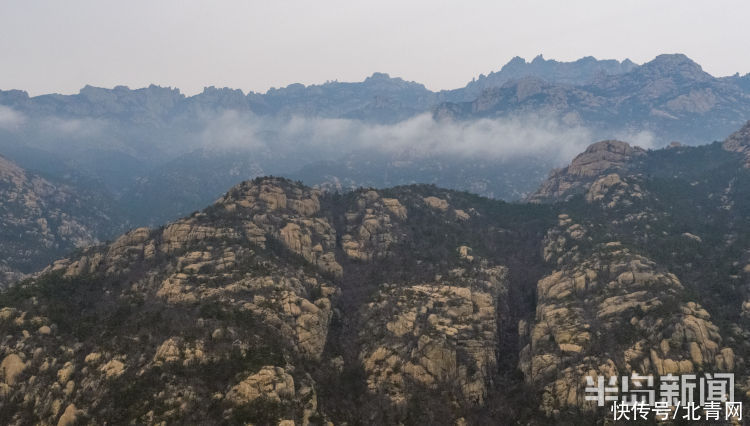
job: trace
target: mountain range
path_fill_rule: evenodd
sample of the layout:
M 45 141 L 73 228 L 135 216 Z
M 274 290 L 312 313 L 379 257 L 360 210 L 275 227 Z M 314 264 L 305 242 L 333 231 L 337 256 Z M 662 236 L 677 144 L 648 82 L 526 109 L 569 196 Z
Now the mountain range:
M 79 94 L 30 96 L 20 91 L 0 91 L 0 288 L 0 422 L 4 424 L 459 424 L 599 424 L 610 414 L 585 399 L 586 375 L 735 373 L 734 394 L 747 403 L 750 391 L 747 363 L 750 352 L 750 127 L 750 76 L 713 77 L 684 55 L 662 55 L 644 64 L 584 58 L 570 63 L 515 58 L 499 71 L 477 78 L 461 89 L 433 93 L 419 84 L 377 73 L 362 82 L 294 85 L 260 94 L 211 87 L 194 96 L 155 86 L 142 89 L 85 87 Z
M 559 167 L 596 139 L 620 138 L 652 149 L 676 140 L 688 145 L 723 139 L 750 117 L 750 75 L 715 78 L 684 55 L 661 55 L 644 65 L 587 57 L 574 62 L 559 62 L 538 57 L 529 62 L 516 57 L 498 71 L 474 80 L 461 89 L 433 92 L 419 84 L 377 73 L 358 83 L 327 82 L 321 85 L 304 86 L 297 84 L 259 94 L 211 87 L 194 96 L 185 96 L 176 89 L 153 86 L 134 90 L 121 86 L 109 89 L 87 86 L 75 95 L 30 95 L 18 90 L 0 91 L 0 154 L 27 173 L 76 194 L 107 202 L 97 204 L 99 212 L 81 220 L 91 226 L 88 242 L 103 241 L 131 226 L 156 226 L 204 207 L 236 183 L 262 175 L 287 176 L 324 190 L 339 191 L 424 183 L 505 200 L 521 200 L 533 194 L 551 168 Z M 27 253 L 19 248 L 6 258 L 3 269 L 17 277 L 53 260 L 72 246 L 49 243 L 36 248 L 35 260 L 17 261 Z
M 600 75 L 585 83 L 568 85 L 551 83 L 535 77 L 526 78 L 498 87 L 486 90 L 474 100 L 461 103 L 446 103 L 437 108 L 436 114 L 456 117 L 490 117 L 529 111 L 549 111 L 600 129 L 629 128 L 651 131 L 663 140 L 671 139 L 691 144 L 714 139 L 720 134 L 728 134 L 731 128 L 739 127 L 748 113 L 748 94 L 745 90 L 749 76 L 716 78 L 707 73 L 697 64 L 684 55 L 660 55 L 653 60 L 628 72 L 609 76 Z
M 42 273 L 0 292 L 0 399 L 0 419 L 5 424 L 53 423 L 64 424 L 349 424 L 600 424 L 612 413 L 585 398 L 586 375 L 601 376 L 735 373 L 734 398 L 747 402 L 750 395 L 747 361 L 750 354 L 750 122 L 721 142 L 692 146 L 678 145 L 648 150 L 617 140 L 597 141 L 551 175 L 523 202 L 511 203 L 429 185 L 408 185 L 382 189 L 365 188 L 342 193 L 320 190 L 285 178 L 263 177 L 239 183 L 206 208 L 156 228 L 134 228 L 108 243 L 88 247 L 52 263 Z
M 76 95 L 51 94 L 31 97 L 21 90 L 0 91 L 0 153 L 22 167 L 51 178 L 82 182 L 88 189 L 103 188 L 108 197 L 123 201 L 129 223 L 154 225 L 182 216 L 216 199 L 229 186 L 257 176 L 273 174 L 300 179 L 311 185 L 349 190 L 362 186 L 384 187 L 414 183 L 429 183 L 506 200 L 520 199 L 535 190 L 549 168 L 560 166 L 593 141 L 614 137 L 630 140 L 648 147 L 662 147 L 675 140 L 692 145 L 725 138 L 750 116 L 750 75 L 714 78 L 683 54 L 661 55 L 641 66 L 629 61 L 599 60 L 589 57 L 573 62 L 559 62 L 538 57 L 529 62 L 516 57 L 498 71 L 479 77 L 460 89 L 432 92 L 422 85 L 377 73 L 358 83 L 331 82 L 308 86 L 297 84 L 260 93 L 210 87 L 195 96 L 186 96 L 177 89 L 153 86 L 132 90 L 123 86 L 108 89 L 86 86 Z M 200 182 L 187 192 L 177 182 Z M 154 209 L 153 201 L 171 200 Z M 202 167 L 184 167 L 200 161 Z

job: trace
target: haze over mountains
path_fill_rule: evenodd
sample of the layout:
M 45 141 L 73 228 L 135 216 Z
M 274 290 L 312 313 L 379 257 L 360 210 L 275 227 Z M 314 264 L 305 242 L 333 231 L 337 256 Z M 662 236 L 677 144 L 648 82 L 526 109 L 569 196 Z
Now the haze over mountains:
M 56 186 L 65 186 L 112 202 L 112 232 L 95 232 L 91 237 L 105 239 L 127 226 L 159 225 L 206 206 L 233 185 L 256 176 L 283 175 L 326 190 L 350 190 L 361 186 L 378 188 L 423 182 L 500 199 L 519 200 L 534 192 L 552 168 L 560 166 L 597 139 L 622 139 L 645 148 L 661 147 L 674 140 L 691 145 L 723 139 L 750 117 L 750 75 L 715 78 L 684 55 L 661 55 L 644 65 L 588 57 L 569 63 L 536 58 L 530 62 L 515 57 L 499 71 L 475 79 L 460 89 L 432 93 L 420 84 L 378 73 L 358 83 L 329 82 L 310 86 L 297 84 L 259 94 L 210 87 L 195 96 L 185 96 L 176 89 L 151 86 L 143 89 L 85 87 L 76 95 L 46 95 L 31 97 L 19 90 L 0 91 L 0 151 L 9 161 Z
M 683 55 L 662 55 L 643 65 L 586 58 L 570 63 L 515 59 L 500 70 L 453 91 L 429 92 L 422 85 L 377 73 L 363 82 L 295 85 L 261 94 L 212 88 L 189 98 L 175 89 L 151 86 L 143 89 L 85 87 L 79 94 L 30 97 L 18 90 L 0 93 L 0 424 L 199 424 L 326 425 L 330 424 L 559 425 L 601 424 L 608 412 L 585 399 L 585 376 L 735 373 L 734 399 L 750 402 L 750 75 L 715 78 Z

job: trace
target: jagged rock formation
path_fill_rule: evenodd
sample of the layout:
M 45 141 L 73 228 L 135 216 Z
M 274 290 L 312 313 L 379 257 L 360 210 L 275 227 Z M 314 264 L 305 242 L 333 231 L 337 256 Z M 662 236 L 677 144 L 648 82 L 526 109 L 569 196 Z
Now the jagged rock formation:
M 538 55 L 532 61 L 528 62 L 523 58 L 517 56 L 513 58 L 498 71 L 486 75 L 482 75 L 468 84 L 465 88 L 449 91 L 445 94 L 446 100 L 455 102 L 475 100 L 484 90 L 502 86 L 510 81 L 531 77 L 558 84 L 583 85 L 603 76 L 607 76 L 623 74 L 635 69 L 639 66 L 628 59 L 622 61 L 612 60 L 598 60 L 591 56 L 582 58 L 572 62 L 562 62 L 544 59 L 543 55 Z
M 651 131 L 665 144 L 669 141 L 678 140 L 696 144 L 720 138 L 742 125 L 750 114 L 750 97 L 739 78 L 716 78 L 705 72 L 698 64 L 681 54 L 664 54 L 627 72 L 610 75 L 600 75 L 586 84 L 556 84 L 530 75 L 484 91 L 474 100 L 456 103 L 445 103 L 435 107 L 435 116 L 462 119 L 484 117 L 512 116 L 524 112 L 541 113 L 559 117 L 569 122 L 581 123 L 594 129 L 608 129 L 596 135 L 609 136 L 620 130 L 634 129 Z
M 248 232 L 258 234 L 261 229 L 271 233 L 276 238 L 282 241 L 287 248 L 325 271 L 337 275 L 341 275 L 341 267 L 336 261 L 333 253 L 336 237 L 336 232 L 325 218 L 316 217 L 320 209 L 319 191 L 296 187 L 289 191 L 285 191 L 278 181 L 269 180 L 273 184 L 250 185 L 244 183 L 235 188 L 219 201 L 230 213 L 239 209 L 243 215 L 252 216 L 252 224 L 248 224 Z
M 342 237 L 342 247 L 347 257 L 360 260 L 370 260 L 387 256 L 391 245 L 397 241 L 399 235 L 392 232 L 393 222 L 407 218 L 407 209 L 396 199 L 382 198 L 378 192 L 370 190 L 358 196 L 351 210 L 345 213 L 346 223 L 345 233 Z
M 744 262 L 730 253 L 746 251 L 748 229 L 740 218 L 746 207 L 736 204 L 737 197 L 748 190 L 748 176 L 742 166 L 746 158 L 725 151 L 742 153 L 743 129 L 722 143 L 698 148 L 676 146 L 660 151 L 638 151 L 633 155 L 613 156 L 614 161 L 582 161 L 584 153 L 567 168 L 553 174 L 537 194 L 537 200 L 562 201 L 558 224 L 548 231 L 542 255 L 555 270 L 538 281 L 536 313 L 527 322 L 522 320 L 519 330 L 524 345 L 519 364 L 528 382 L 539 391 L 539 410 L 561 420 L 578 409 L 602 415 L 591 402 L 584 401 L 585 376 L 656 375 L 714 372 L 733 372 L 738 375 L 740 393 L 749 395 L 745 367 L 749 347 L 743 342 L 748 333 L 744 307 L 735 298 L 745 300 L 747 288 L 742 282 Z

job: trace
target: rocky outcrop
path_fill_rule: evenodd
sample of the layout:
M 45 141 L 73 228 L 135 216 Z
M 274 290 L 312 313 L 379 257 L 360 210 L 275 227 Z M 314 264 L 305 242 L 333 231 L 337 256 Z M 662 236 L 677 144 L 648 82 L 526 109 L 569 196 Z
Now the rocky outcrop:
M 172 337 L 163 342 L 157 349 L 153 358 L 154 364 L 158 366 L 168 364 L 180 363 L 187 366 L 193 364 L 205 363 L 207 360 L 205 353 L 206 349 L 203 341 L 199 340 L 195 342 L 184 342 L 182 338 L 178 337 Z
M 0 287 L 20 279 L 42 268 L 49 262 L 73 249 L 85 247 L 97 243 L 98 239 L 117 229 L 119 226 L 112 208 L 85 191 L 63 184 L 51 182 L 41 177 L 26 171 L 0 155 L 0 227 L 3 231 L 3 237 L 0 243 Z
M 448 210 L 449 205 L 447 201 L 443 199 L 433 196 L 423 197 L 424 203 L 433 208 L 442 211 Z
M 281 180 L 267 179 L 258 185 L 241 184 L 217 202 L 228 212 L 238 211 L 245 217 L 252 218 L 251 233 L 257 233 L 255 226 L 283 242 L 286 247 L 322 269 L 334 275 L 340 275 L 342 271 L 341 266 L 336 262 L 333 250 L 336 240 L 336 232 L 326 218 L 316 216 L 320 209 L 319 192 L 299 185 L 290 186 Z
M 261 397 L 275 401 L 280 401 L 282 397 L 286 399 L 294 397 L 295 393 L 294 379 L 281 368 L 272 366 L 263 366 L 260 371 L 249 376 L 236 385 L 231 388 L 227 394 L 227 399 L 238 405 L 246 404 L 252 402 Z
M 625 142 L 613 140 L 608 140 L 595 143 L 591 145 L 581 154 L 575 157 L 567 169 L 567 173 L 572 176 L 587 177 L 599 176 L 603 171 L 621 168 L 625 166 L 632 158 L 646 154 L 644 150 L 636 146 L 632 146 Z
M 569 199 L 572 195 L 585 191 L 597 178 L 609 176 L 609 181 L 601 181 L 593 191 L 601 191 L 601 185 L 611 186 L 616 183 L 613 175 L 617 176 L 616 171 L 627 170 L 630 161 L 645 154 L 645 150 L 638 147 L 632 146 L 625 142 L 610 140 L 595 143 L 589 146 L 585 151 L 574 158 L 570 165 L 562 169 L 553 171 L 547 179 L 534 194 L 528 198 L 532 202 L 555 201 Z
M 407 209 L 396 199 L 384 198 L 376 191 L 370 190 L 360 194 L 345 214 L 345 232 L 342 238 L 342 248 L 347 257 L 358 260 L 367 261 L 388 256 L 392 245 L 398 242 L 400 235 L 392 230 L 395 224 L 406 219 L 408 214 Z
M 27 365 L 17 354 L 11 353 L 6 356 L 0 364 L 0 370 L 5 385 L 10 386 L 14 385 L 19 374 L 21 374 L 25 369 Z
M 617 173 L 612 173 L 601 177 L 592 182 L 587 191 L 585 197 L 586 201 L 590 203 L 596 203 L 605 208 L 611 209 L 623 205 L 627 206 L 632 205 L 635 201 L 643 199 L 644 196 L 643 191 L 638 183 L 634 182 L 628 183 L 631 179 L 623 180 Z
M 364 323 L 360 337 L 363 347 L 360 357 L 366 371 L 368 389 L 375 394 L 384 395 L 394 404 L 403 408 L 409 399 L 427 389 L 440 389 L 455 393 L 455 398 L 477 404 L 484 403 L 495 366 L 498 337 L 496 324 L 498 311 L 506 301 L 506 269 L 502 267 L 489 267 L 485 261 L 481 267 L 453 270 L 450 276 L 439 278 L 436 282 L 404 286 L 384 285 L 375 297 L 376 301 L 368 303 L 363 310 Z
M 538 302 L 535 316 L 529 327 L 521 327 L 520 332 L 527 344 L 521 352 L 520 367 L 529 383 L 537 387 L 542 395 L 540 409 L 549 415 L 555 415 L 570 406 L 589 411 L 595 408 L 593 402 L 585 400 L 586 376 L 602 376 L 686 374 L 701 371 L 733 372 L 737 362 L 733 349 L 724 345 L 726 339 L 711 320 L 711 315 L 695 301 L 691 301 L 679 279 L 646 257 L 634 253 L 617 242 L 602 244 L 588 252 L 578 247 L 585 230 L 578 236 L 568 231 L 572 228 L 583 228 L 566 215 L 561 215 L 559 226 L 549 232 L 545 249 L 545 258 L 559 267 L 539 281 L 537 286 Z
M 78 410 L 74 404 L 69 404 L 63 413 L 60 417 L 58 421 L 57 426 L 72 426 L 76 424 L 77 420 L 81 414 L 83 410 Z

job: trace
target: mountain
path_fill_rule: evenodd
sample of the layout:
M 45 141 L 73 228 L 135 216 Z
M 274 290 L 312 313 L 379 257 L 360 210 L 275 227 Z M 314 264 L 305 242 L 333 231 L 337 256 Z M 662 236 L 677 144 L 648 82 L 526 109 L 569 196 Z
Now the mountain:
M 0 157 L 0 286 L 4 286 L 42 268 L 55 259 L 75 249 L 98 243 L 99 239 L 117 233 L 123 219 L 111 206 L 112 201 L 96 192 L 86 191 L 64 183 L 50 181 L 36 174 L 28 172 L 4 157 Z
M 601 424 L 612 413 L 585 398 L 586 377 L 734 372 L 734 397 L 747 403 L 750 392 L 746 363 L 750 354 L 750 170 L 746 167 L 750 122 L 722 143 L 645 150 L 617 140 L 594 143 L 564 168 L 553 172 L 529 203 L 508 203 L 426 185 L 357 190 L 341 194 L 320 191 L 284 178 L 259 178 L 236 185 L 210 207 L 156 229 L 136 228 L 107 245 L 92 247 L 54 263 L 42 275 L 0 292 L 0 317 L 2 373 L 0 419 L 7 424 L 70 422 L 105 423 L 350 424 Z
M 593 182 L 605 172 L 614 172 L 628 169 L 633 163 L 635 157 L 646 155 L 646 151 L 639 147 L 634 147 L 625 142 L 612 140 L 596 142 L 591 145 L 582 153 L 575 157 L 567 167 L 552 171 L 549 176 L 536 191 L 529 197 L 529 201 L 552 201 L 571 198 Z
M 596 134 L 603 136 L 634 129 L 652 132 L 663 145 L 673 140 L 693 145 L 708 140 L 716 140 L 742 125 L 750 114 L 750 94 L 738 79 L 713 77 L 685 55 L 659 55 L 653 60 L 624 73 L 600 76 L 587 83 L 577 85 L 552 83 L 532 76 L 510 82 L 501 87 L 486 90 L 472 102 L 445 103 L 435 108 L 434 115 L 439 118 L 469 119 L 483 117 L 501 117 L 533 112 L 560 116 L 569 121 L 582 123 L 593 128 Z
M 581 405 L 581 391 L 575 387 L 576 378 L 587 371 L 608 375 L 615 371 L 650 371 L 656 374 L 682 374 L 699 371 L 732 371 L 744 377 L 746 371 L 748 326 L 747 317 L 748 283 L 748 205 L 744 200 L 750 190 L 750 177 L 736 148 L 750 145 L 749 123 L 722 143 L 693 147 L 677 146 L 648 153 L 620 142 L 606 142 L 592 147 L 567 168 L 552 175 L 535 197 L 553 201 L 568 200 L 556 226 L 547 233 L 544 258 L 558 267 L 539 282 L 536 321 L 522 327 L 527 344 L 522 350 L 520 367 L 546 395 L 542 409 L 551 416 Z M 734 391 L 746 398 L 749 394 L 741 385 Z
M 236 186 L 210 208 L 158 229 L 137 228 L 107 245 L 89 248 L 77 256 L 55 262 L 40 279 L 18 284 L 2 295 L 2 331 L 24 338 L 23 350 L 6 340 L 2 347 L 4 403 L 0 411 L 4 423 L 56 422 L 61 416 L 83 422 L 211 422 L 276 424 L 281 420 L 318 423 L 330 418 L 337 422 L 371 418 L 376 422 L 390 422 L 403 416 L 387 408 L 416 403 L 425 414 L 436 401 L 465 401 L 464 412 L 487 399 L 504 328 L 499 328 L 495 317 L 508 310 L 510 282 L 527 280 L 524 273 L 510 273 L 507 267 L 483 257 L 492 252 L 514 264 L 513 252 L 541 238 L 540 224 L 552 219 L 545 206 L 516 206 L 420 185 L 383 191 L 363 190 L 340 196 L 327 195 L 294 182 L 277 178 L 262 178 Z M 505 227 L 487 235 L 470 223 L 503 223 Z M 452 385 L 448 395 L 421 393 L 439 383 Z M 61 339 L 69 351 L 58 350 Z
M 582 58 L 572 62 L 562 62 L 544 59 L 542 55 L 538 55 L 530 62 L 517 56 L 512 59 L 497 72 L 492 72 L 487 75 L 481 75 L 467 84 L 464 88 L 441 92 L 447 100 L 454 102 L 471 101 L 480 96 L 483 91 L 493 88 L 500 87 L 511 81 L 528 78 L 535 78 L 552 83 L 572 85 L 584 85 L 598 78 L 628 73 L 639 66 L 628 59 L 623 61 L 611 60 L 599 60 L 590 56 Z
M 599 179 L 611 180 L 608 184 L 617 184 L 615 176 L 628 175 L 679 179 L 692 179 L 707 169 L 712 170 L 719 167 L 724 163 L 731 170 L 748 166 L 748 151 L 750 151 L 750 121 L 722 142 L 696 147 L 687 147 L 675 142 L 664 150 L 648 151 L 621 141 L 603 141 L 592 144 L 582 153 L 575 157 L 567 167 L 553 170 L 536 191 L 527 198 L 530 202 L 555 202 L 567 200 L 591 191 L 599 191 L 605 189 L 597 184 Z M 666 157 L 672 161 L 661 161 Z M 586 197 L 595 197 L 591 193 Z
M 359 83 L 330 82 L 320 85 L 305 86 L 301 84 L 295 84 L 279 89 L 271 89 L 263 97 L 266 111 L 274 114 L 352 118 L 383 123 L 399 121 L 429 109 L 435 102 L 436 95 L 421 84 L 391 77 L 385 73 L 376 73 Z
M 249 111 L 262 115 L 294 115 L 345 118 L 361 118 L 378 122 L 387 122 L 404 118 L 426 110 L 435 103 L 436 95 L 421 84 L 391 77 L 384 73 L 375 73 L 361 82 L 348 83 L 333 81 L 318 85 L 293 84 L 283 88 L 272 88 L 263 94 L 250 92 L 246 95 L 240 90 L 225 88 L 206 87 L 202 93 L 187 97 L 177 89 L 152 85 L 148 87 L 132 90 L 125 86 L 117 86 L 113 90 L 85 85 L 78 94 L 70 95 L 53 94 L 29 97 L 27 93 L 19 90 L 0 91 L 0 103 L 24 114 L 52 114 L 68 118 L 105 118 L 157 127 L 165 124 L 184 115 L 223 109 Z M 379 108 L 384 108 L 383 116 L 373 115 Z
M 634 140 L 653 148 L 677 141 L 690 145 L 723 139 L 750 118 L 750 88 L 747 75 L 715 78 L 684 55 L 662 55 L 643 65 L 587 57 L 570 63 L 536 58 L 530 62 L 516 57 L 499 70 L 453 91 L 432 92 L 420 84 L 377 72 L 360 82 L 331 82 L 307 86 L 296 84 L 259 93 L 210 86 L 190 97 L 173 88 L 153 86 L 132 90 L 121 85 L 111 89 L 87 86 L 74 95 L 51 94 L 32 97 L 19 90 L 0 91 L 0 153 L 23 168 L 38 171 L 51 180 L 86 182 L 83 187 L 102 186 L 110 198 L 123 202 L 117 207 L 133 225 L 155 225 L 184 216 L 214 201 L 230 186 L 260 175 L 290 176 L 315 187 L 348 190 L 362 186 L 384 187 L 416 183 L 428 183 L 510 201 L 524 198 L 534 191 L 548 169 L 561 166 L 591 142 L 604 139 Z

